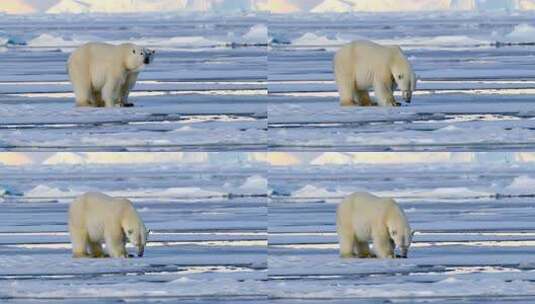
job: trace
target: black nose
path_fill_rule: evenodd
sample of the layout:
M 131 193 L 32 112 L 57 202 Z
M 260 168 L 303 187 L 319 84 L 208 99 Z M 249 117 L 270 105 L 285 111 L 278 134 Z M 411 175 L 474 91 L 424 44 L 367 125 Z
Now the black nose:
M 144 60 L 144 64 L 149 64 L 150 62 L 150 60 L 147 56 Z

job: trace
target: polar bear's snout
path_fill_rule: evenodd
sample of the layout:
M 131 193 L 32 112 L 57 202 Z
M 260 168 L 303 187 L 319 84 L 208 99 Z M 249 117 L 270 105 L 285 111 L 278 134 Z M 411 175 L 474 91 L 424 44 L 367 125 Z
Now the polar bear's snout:
M 407 258 L 408 254 L 408 247 L 401 247 L 400 250 L 400 258 Z
M 153 61 L 154 53 L 155 55 L 155 50 L 145 49 L 144 52 L 144 64 L 149 64 Z
M 402 96 L 405 102 L 410 103 L 412 98 L 412 92 L 409 90 L 407 90 L 402 92 Z
M 130 229 L 126 231 L 126 236 L 129 242 L 136 248 L 137 248 L 137 255 L 138 257 L 142 257 L 144 255 L 144 251 L 146 244 L 148 236 L 149 231 L 146 229 L 144 225 L 140 225 L 139 227 L 135 227 L 134 229 Z

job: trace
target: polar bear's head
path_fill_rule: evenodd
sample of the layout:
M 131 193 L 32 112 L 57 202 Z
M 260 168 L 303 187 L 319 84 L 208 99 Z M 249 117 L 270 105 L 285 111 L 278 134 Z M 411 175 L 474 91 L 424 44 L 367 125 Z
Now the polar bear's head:
M 140 258 L 143 256 L 149 232 L 146 228 L 143 222 L 139 216 L 136 210 L 132 207 L 125 214 L 122 223 L 121 223 L 124 234 L 126 238 L 133 246 L 137 248 L 137 254 Z
M 417 80 L 416 76 L 412 69 L 411 65 L 399 46 L 394 46 L 394 52 L 393 59 L 390 67 L 393 80 L 395 84 L 402 92 L 403 99 L 407 102 L 411 102 L 412 94 L 416 88 L 416 84 Z
M 399 248 L 401 257 L 406 258 L 408 254 L 408 250 L 410 246 L 412 241 L 413 231 L 412 231 L 404 213 L 396 204 L 394 208 L 389 214 L 387 221 L 387 227 L 391 240 L 395 246 Z
M 128 70 L 136 72 L 144 68 L 145 65 L 150 64 L 153 60 L 155 52 L 154 50 L 146 49 L 148 48 L 143 48 L 134 44 L 127 43 L 122 45 L 124 53 L 126 51 L 125 62 L 125 66 Z

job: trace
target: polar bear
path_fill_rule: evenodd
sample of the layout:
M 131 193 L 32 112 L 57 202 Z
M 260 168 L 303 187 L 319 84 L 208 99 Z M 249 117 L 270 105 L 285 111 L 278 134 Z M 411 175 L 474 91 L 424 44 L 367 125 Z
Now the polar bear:
M 72 249 L 73 257 L 105 257 L 101 244 L 103 241 L 106 245 L 106 249 L 110 257 L 129 257 L 125 248 L 125 243 L 128 239 L 137 249 L 137 253 L 139 257 L 143 256 L 148 234 L 146 227 L 131 203 L 128 199 L 120 198 L 114 198 L 99 192 L 88 192 L 76 198 L 71 204 L 69 208 L 69 231 L 72 244 Z
M 340 102 L 341 106 L 351 106 L 356 105 L 365 106 L 369 106 L 373 105 L 368 93 L 368 90 L 372 87 L 374 88 L 377 104 L 381 106 L 395 106 L 400 105 L 394 100 L 393 91 L 397 86 L 402 92 L 403 97 L 406 102 L 411 102 L 412 94 L 416 87 L 416 76 L 412 69 L 411 65 L 399 46 L 385 46 L 374 43 L 370 41 L 354 41 L 344 46 L 335 54 L 334 61 L 334 72 L 337 86 L 340 97 Z
M 400 250 L 400 257 L 406 258 L 412 239 L 412 232 L 406 217 L 403 211 L 393 199 L 389 198 L 381 198 L 365 192 L 358 192 L 350 195 L 341 202 L 337 209 L 337 231 L 339 239 L 339 252 L 342 257 L 353 257 L 356 251 L 357 256 L 362 258 L 375 256 L 370 253 L 368 242 L 372 239 L 375 255 L 381 258 L 395 258 L 394 251 L 396 245 Z
M 69 57 L 67 65 L 69 77 L 73 87 L 76 98 L 76 105 L 81 106 L 112 107 L 116 105 L 123 106 L 134 106 L 128 102 L 128 96 L 131 90 L 134 86 L 137 80 L 139 72 L 148 64 L 152 62 L 155 51 L 143 48 L 134 44 L 128 43 L 117 45 L 102 43 L 96 43 L 92 42 L 83 45 L 76 49 Z

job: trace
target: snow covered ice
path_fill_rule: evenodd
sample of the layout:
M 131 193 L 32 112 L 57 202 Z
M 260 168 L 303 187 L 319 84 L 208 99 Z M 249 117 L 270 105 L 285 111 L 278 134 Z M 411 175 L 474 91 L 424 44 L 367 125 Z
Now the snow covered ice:
M 267 35 L 266 16 L 261 13 L 225 15 L 189 13 L 173 14 L 83 15 L 33 15 L 29 16 L 3 15 L 0 21 L 0 122 L 0 150 L 76 150 L 80 151 L 99 150 L 115 151 L 148 150 L 262 150 L 267 144 L 267 112 L 266 53 Z M 98 109 L 74 107 L 74 95 L 66 71 L 66 61 L 70 52 L 79 45 L 90 41 L 104 41 L 115 44 L 130 42 L 156 49 L 155 61 L 142 72 L 131 96 L 135 108 Z
M 535 0 L 116 0 L 0 0 L 0 302 L 13 303 L 248 303 L 313 304 L 336 303 L 529 303 L 535 296 L 535 153 L 535 105 Z M 332 70 L 333 55 L 342 45 L 360 39 L 401 46 L 419 79 L 411 104 L 393 108 L 367 107 L 340 108 Z M 151 233 L 143 258 L 115 259 L 73 259 L 67 225 L 67 209 L 74 198 L 90 190 L 130 199 Z M 133 43 L 156 50 L 154 61 L 143 70 L 130 96 L 133 108 L 77 108 L 66 68 L 67 56 L 80 45 L 96 41 L 118 44 Z M 397 199 L 416 232 L 407 259 L 343 259 L 339 258 L 335 215 L 337 203 L 357 190 Z
M 445 12 L 374 14 L 361 13 L 347 14 L 331 14 L 271 15 L 269 26 L 270 37 L 268 87 L 269 146 L 274 150 L 360 151 L 459 150 L 480 151 L 530 148 L 535 141 L 533 129 L 535 85 L 535 71 L 530 67 L 535 55 L 535 24 L 532 12 L 519 12 L 509 13 L 500 11 L 483 13 L 465 12 Z M 396 108 L 342 108 L 338 106 L 338 96 L 332 73 L 332 60 L 334 52 L 343 44 L 357 39 L 367 39 L 384 44 L 399 44 L 409 58 L 419 79 L 411 104 Z
M 0 301 L 49 301 L 70 303 L 99 300 L 99 303 L 115 303 L 127 300 L 137 302 L 148 296 L 161 301 L 194 301 L 196 297 L 205 298 L 195 303 L 208 303 L 210 298 L 235 303 L 254 303 L 265 299 L 265 281 L 267 277 L 267 220 L 265 163 L 254 160 L 254 155 L 229 152 L 220 154 L 198 153 L 149 154 L 117 153 L 113 154 L 67 153 L 31 155 L 32 163 L 13 166 L 0 165 L 0 203 L 2 207 L 0 214 Z M 72 259 L 67 228 L 67 207 L 74 197 L 87 191 L 101 191 L 112 195 L 130 198 L 151 232 L 144 258 L 120 259 Z M 4 162 L 13 161 L 26 156 L 22 154 L 9 156 L 0 155 Z
M 293 156 L 301 160 L 299 165 L 271 167 L 269 173 L 270 198 L 268 203 L 269 233 L 269 291 L 271 296 L 283 303 L 383 303 L 387 302 L 414 303 L 422 302 L 449 303 L 529 302 L 535 293 L 534 272 L 534 207 L 533 200 L 535 180 L 534 163 L 521 153 L 465 153 L 446 155 L 420 154 L 420 161 L 410 160 L 412 153 L 375 153 L 366 161 L 360 162 L 367 157 L 358 153 L 304 153 L 294 152 Z M 386 260 L 364 259 L 339 259 L 335 217 L 337 203 L 347 194 L 356 191 L 368 191 L 381 196 L 393 196 L 404 210 L 416 234 L 407 259 Z M 329 160 L 318 164 L 317 159 Z

